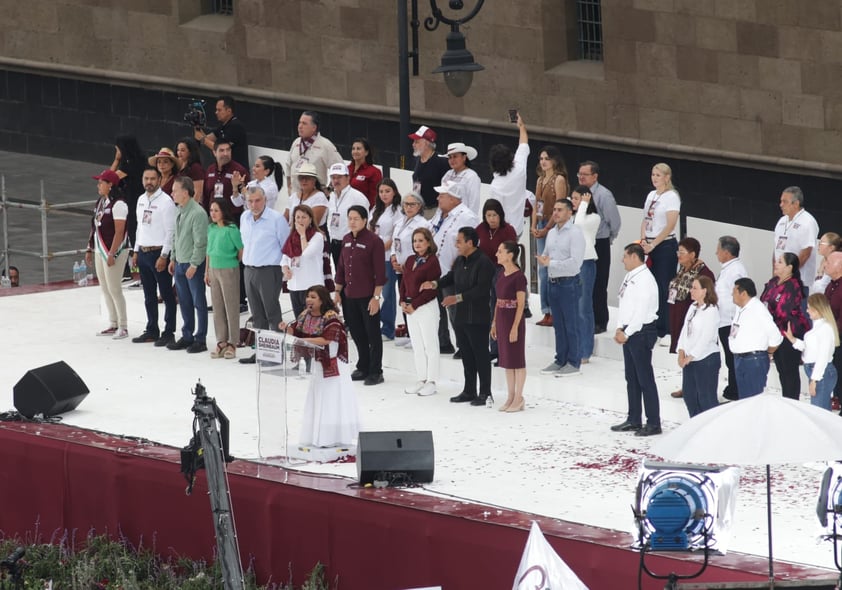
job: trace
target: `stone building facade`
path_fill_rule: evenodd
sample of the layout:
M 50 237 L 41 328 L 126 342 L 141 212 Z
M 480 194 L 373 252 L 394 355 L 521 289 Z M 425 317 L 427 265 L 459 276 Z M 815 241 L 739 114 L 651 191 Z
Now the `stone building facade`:
M 682 214 L 766 230 L 781 215 L 777 203 L 782 187 L 800 184 L 823 230 L 842 229 L 842 210 L 836 197 L 842 166 L 842 4 L 836 0 L 811 0 L 808 11 L 801 0 L 601 0 L 603 61 L 577 60 L 576 0 L 487 0 L 478 15 L 463 28 L 469 48 L 486 70 L 476 73 L 472 89 L 461 99 L 451 95 L 435 69 L 445 48 L 446 26 L 419 33 L 421 76 L 411 79 L 412 125 L 428 124 L 439 130 L 441 144 L 460 140 L 478 148 L 477 172 L 490 182 L 487 154 L 492 143 L 516 141 L 516 130 L 505 120 L 507 108 L 518 107 L 528 124 L 533 147 L 529 183 L 533 186 L 537 152 L 546 142 L 558 145 L 570 170 L 587 158 L 602 164 L 601 181 L 612 188 L 619 204 L 639 208 L 651 186 L 648 173 L 655 161 L 669 162 L 683 199 Z M 185 95 L 209 98 L 225 93 L 238 98 L 237 114 L 248 126 L 251 144 L 286 149 L 296 134 L 296 122 L 302 108 L 315 108 L 323 114 L 323 129 L 348 159 L 353 137 L 366 136 L 376 148 L 377 162 L 387 168 L 400 165 L 399 153 L 405 140 L 398 132 L 398 53 L 396 4 L 389 0 L 221 0 L 233 3 L 233 16 L 207 14 L 212 0 L 29 0 L 12 4 L 0 26 L 0 149 L 109 163 L 113 157 L 113 138 L 120 133 L 135 133 L 149 151 L 191 133 L 184 123 Z M 431 14 L 428 2 L 418 0 L 420 20 Z M 468 11 L 476 0 L 465 0 Z
M 520 108 L 532 126 L 561 137 L 576 131 L 609 145 L 616 137 L 643 143 L 637 148 L 670 151 L 683 148 L 811 162 L 842 165 L 842 7 L 837 0 L 810 0 L 808 9 L 800 0 L 602 0 L 604 62 L 577 62 L 575 52 L 575 0 L 487 1 L 477 17 L 463 28 L 471 51 L 487 70 L 476 74 L 472 90 L 463 98 L 451 97 L 440 76 L 431 74 L 443 50 L 447 26 L 420 34 L 422 76 L 411 81 L 413 116 L 476 125 L 500 120 L 511 105 Z M 397 104 L 397 43 L 395 2 L 388 0 L 234 0 L 234 16 L 205 15 L 207 0 L 30 0 L 13 3 L 0 25 L 0 55 L 22 67 L 72 66 L 94 78 L 117 79 L 127 76 L 182 88 L 211 87 L 247 95 L 256 90 L 265 101 L 333 101 L 351 111 L 362 107 L 394 117 Z M 427 2 L 419 2 L 421 20 L 429 14 Z

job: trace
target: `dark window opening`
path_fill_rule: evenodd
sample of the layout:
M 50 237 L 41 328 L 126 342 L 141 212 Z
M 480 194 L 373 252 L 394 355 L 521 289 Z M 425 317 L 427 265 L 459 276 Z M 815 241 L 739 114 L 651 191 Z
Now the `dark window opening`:
M 577 23 L 578 33 L 577 56 L 580 60 L 603 61 L 602 23 L 600 0 L 577 0 L 576 4 L 577 10 Z
M 233 4 L 234 0 L 212 0 L 212 14 L 229 15 L 233 15 Z

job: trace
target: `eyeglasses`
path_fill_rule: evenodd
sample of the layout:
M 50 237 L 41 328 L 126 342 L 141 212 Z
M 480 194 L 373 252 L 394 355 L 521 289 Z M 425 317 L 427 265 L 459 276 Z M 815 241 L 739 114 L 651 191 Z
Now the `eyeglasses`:
M 403 205 L 403 207 L 420 207 L 420 203 L 412 202 L 404 202 Z

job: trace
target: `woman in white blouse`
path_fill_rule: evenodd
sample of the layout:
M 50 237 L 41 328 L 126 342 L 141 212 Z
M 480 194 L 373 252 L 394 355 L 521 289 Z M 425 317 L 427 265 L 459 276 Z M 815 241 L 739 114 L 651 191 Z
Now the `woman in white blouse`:
M 640 231 L 641 245 L 651 261 L 651 270 L 659 289 L 659 305 L 657 325 L 657 336 L 662 339 L 661 345 L 669 345 L 665 338 L 669 333 L 668 296 L 669 284 L 676 272 L 678 244 L 676 235 L 681 202 L 678 192 L 673 187 L 671 176 L 671 169 L 666 163 L 658 163 L 652 168 L 651 181 L 654 188 L 647 196 L 644 207 L 644 216 Z
M 719 320 L 718 300 L 713 282 L 708 276 L 700 276 L 693 281 L 690 296 L 693 302 L 688 310 L 678 341 L 678 364 L 683 370 L 682 382 L 683 398 L 691 417 L 718 405 L 717 388 L 719 371 L 721 364 L 718 338 Z
M 386 281 L 382 291 L 383 298 L 380 311 L 381 321 L 381 334 L 385 340 L 393 341 L 395 334 L 395 324 L 397 304 L 397 275 L 391 264 L 391 250 L 394 228 L 402 221 L 403 215 L 401 208 L 401 196 L 394 181 L 389 178 L 383 178 L 377 186 L 377 195 L 375 204 L 370 213 L 370 225 L 369 229 L 378 235 L 384 243 L 385 255 L 384 263 L 385 265 Z
M 834 350 L 840 343 L 837 325 L 828 301 L 824 294 L 816 293 L 809 296 L 807 302 L 807 311 L 813 322 L 812 328 L 805 333 L 803 340 L 795 338 L 789 326 L 785 335 L 796 350 L 802 351 L 802 359 L 805 371 L 809 379 L 809 391 L 812 404 L 831 411 L 831 395 L 837 383 L 838 374 L 832 360 Z
M 238 207 L 244 206 L 247 188 L 258 186 L 263 189 L 266 199 L 266 207 L 274 210 L 279 194 L 279 188 L 283 183 L 284 175 L 282 166 L 266 154 L 258 157 L 252 169 L 252 180 L 238 191 L 236 189 L 243 185 L 244 178 L 239 172 L 235 171 L 232 176 L 232 185 L 236 188 L 231 197 L 231 203 Z
M 594 314 L 592 298 L 596 272 L 596 262 L 597 256 L 595 248 L 596 235 L 601 220 L 589 188 L 583 185 L 578 185 L 574 190 L 571 197 L 575 214 L 574 224 L 582 230 L 585 240 L 585 248 L 584 257 L 580 272 L 582 287 L 579 301 L 580 341 L 581 363 L 588 363 L 594 347 Z

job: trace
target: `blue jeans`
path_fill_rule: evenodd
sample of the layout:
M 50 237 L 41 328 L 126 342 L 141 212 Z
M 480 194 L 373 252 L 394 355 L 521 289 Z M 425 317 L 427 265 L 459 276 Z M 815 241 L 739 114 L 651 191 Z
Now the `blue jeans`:
M 717 392 L 718 378 L 721 362 L 719 350 L 700 360 L 695 360 L 683 368 L 682 383 L 683 398 L 688 410 L 690 417 L 717 406 L 718 402 Z
M 831 395 L 836 385 L 838 377 L 836 369 L 832 363 L 828 363 L 823 374 L 822 379 L 816 382 L 816 395 L 811 397 L 811 404 L 823 408 L 827 410 L 831 410 Z M 814 363 L 805 363 L 804 368 L 808 378 L 811 378 L 814 367 Z
M 660 426 L 659 401 L 652 363 L 652 350 L 657 339 L 657 335 L 655 321 L 644 325 L 640 331 L 631 335 L 623 346 L 625 377 L 627 386 L 628 408 L 628 422 L 635 424 L 642 424 L 643 405 L 645 408 L 648 426 Z
M 395 337 L 396 302 L 397 296 L 396 292 L 397 274 L 394 270 L 390 261 L 385 261 L 386 282 L 383 287 L 382 292 L 383 297 L 380 311 L 381 321 L 381 334 L 391 339 Z
M 546 315 L 551 313 L 551 308 L 549 299 L 548 280 L 548 267 L 538 264 L 539 295 L 540 297 L 541 313 Z M 546 243 L 546 238 L 536 238 L 536 254 L 543 254 Z M 547 224 L 544 220 L 539 220 L 536 225 L 537 229 L 543 229 Z
M 579 302 L 579 320 L 580 354 L 583 359 L 592 357 L 594 346 L 594 317 L 593 292 L 596 275 L 596 260 L 584 260 L 580 270 L 581 283 L 582 287 Z
M 555 335 L 555 363 L 560 366 L 568 364 L 576 368 L 580 367 L 582 357 L 580 353 L 579 338 L 579 300 L 581 296 L 581 282 L 580 275 L 548 280 L 548 292 L 551 312 L 553 316 L 553 327 Z
M 651 260 L 651 271 L 658 285 L 659 297 L 657 328 L 658 337 L 669 335 L 669 317 L 668 294 L 670 281 L 676 276 L 677 268 L 677 241 L 674 237 L 663 241 L 650 252 L 649 256 Z
M 751 353 L 741 354 L 734 354 L 735 369 L 739 399 L 744 399 L 762 393 L 766 385 L 767 377 L 770 364 L 769 355 L 764 351 Z
M 194 342 L 205 343 L 207 334 L 208 320 L 208 314 L 204 279 L 205 275 L 205 263 L 203 262 L 197 269 L 191 280 L 186 277 L 186 272 L 189 267 L 189 263 L 176 263 L 174 276 L 179 306 L 182 318 L 182 336 L 185 341 L 190 343 Z

